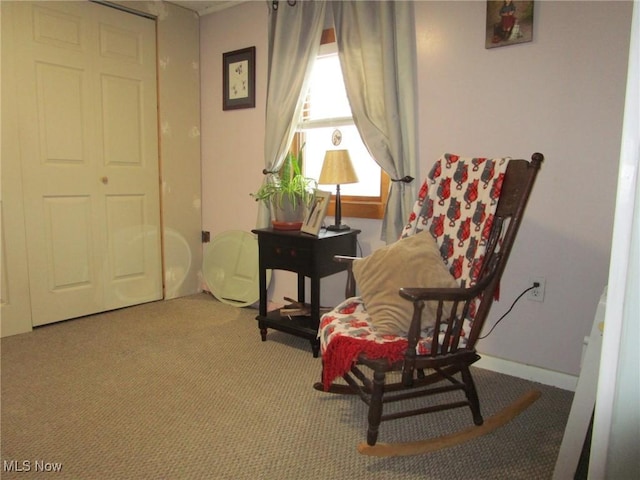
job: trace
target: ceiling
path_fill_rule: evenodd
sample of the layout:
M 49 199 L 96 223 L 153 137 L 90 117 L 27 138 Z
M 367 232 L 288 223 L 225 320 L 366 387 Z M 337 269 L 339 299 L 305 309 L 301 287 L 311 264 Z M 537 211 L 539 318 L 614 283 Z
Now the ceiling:
M 226 9 L 238 4 L 243 3 L 248 0 L 169 0 L 169 3 L 173 3 L 197 12 L 199 16 L 202 16 L 222 10 Z

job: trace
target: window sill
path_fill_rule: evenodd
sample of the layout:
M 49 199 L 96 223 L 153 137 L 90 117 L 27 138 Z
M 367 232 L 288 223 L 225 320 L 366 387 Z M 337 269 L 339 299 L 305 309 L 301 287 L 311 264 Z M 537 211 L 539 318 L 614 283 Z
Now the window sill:
M 366 218 L 371 219 L 382 219 L 384 215 L 385 205 L 378 200 L 373 200 L 369 201 L 366 199 L 361 197 L 356 200 L 348 199 L 342 196 L 341 201 L 341 211 L 342 217 Z M 331 216 L 335 216 L 335 198 L 333 196 L 328 208 L 327 215 Z

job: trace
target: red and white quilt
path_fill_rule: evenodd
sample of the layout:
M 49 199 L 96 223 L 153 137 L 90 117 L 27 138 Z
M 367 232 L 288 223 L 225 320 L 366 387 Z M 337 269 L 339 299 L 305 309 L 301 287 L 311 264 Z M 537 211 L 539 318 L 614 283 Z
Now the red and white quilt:
M 463 157 L 446 153 L 433 166 L 422 186 L 410 217 L 402 233 L 401 238 L 426 230 L 434 236 L 442 257 L 450 272 L 459 284 L 469 286 L 474 284 L 483 261 L 486 247 L 509 158 L 479 158 Z M 336 378 L 346 374 L 362 352 L 371 358 L 387 358 L 391 361 L 401 360 L 407 347 L 407 339 L 402 336 L 377 334 L 371 323 L 361 298 L 354 297 L 346 300 L 322 317 L 319 329 L 319 336 L 323 361 L 323 382 L 326 390 Z M 432 329 L 423 331 L 417 350 L 421 354 L 429 353 L 433 333 Z M 476 310 L 471 309 L 469 317 L 465 320 L 463 329 L 468 336 Z

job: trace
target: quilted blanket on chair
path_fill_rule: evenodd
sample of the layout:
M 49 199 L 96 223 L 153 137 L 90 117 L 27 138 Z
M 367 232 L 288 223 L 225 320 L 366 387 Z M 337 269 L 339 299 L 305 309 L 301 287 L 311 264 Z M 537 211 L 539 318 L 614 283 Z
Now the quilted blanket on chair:
M 402 233 L 401 238 L 426 230 L 434 236 L 439 247 L 440 253 L 451 274 L 460 285 L 470 286 L 474 284 L 483 261 L 487 243 L 509 158 L 472 158 L 446 153 L 433 166 L 422 186 L 412 212 Z M 359 296 L 346 300 L 322 317 L 319 330 L 323 363 L 323 381 L 325 389 L 337 378 L 345 374 L 361 353 L 365 353 L 371 358 L 387 358 L 392 362 L 401 359 L 407 346 L 406 338 L 395 335 L 379 335 L 371 324 L 365 306 Z M 419 353 L 427 353 L 434 331 L 422 331 L 422 338 L 417 347 Z M 469 318 L 465 320 L 464 330 L 469 332 L 475 311 L 471 309 Z

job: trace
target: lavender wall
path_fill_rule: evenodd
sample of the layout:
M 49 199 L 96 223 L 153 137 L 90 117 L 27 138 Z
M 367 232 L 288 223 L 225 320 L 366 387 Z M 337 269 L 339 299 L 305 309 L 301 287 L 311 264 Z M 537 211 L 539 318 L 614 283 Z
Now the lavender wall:
M 628 54 L 632 2 L 536 2 L 533 42 L 488 50 L 484 48 L 485 2 L 416 2 L 415 11 L 418 51 L 420 157 L 423 175 L 441 153 L 449 151 L 463 155 L 529 157 L 536 150 L 547 156 L 502 284 L 501 301 L 495 304 L 487 324 L 492 325 L 509 307 L 514 298 L 527 287 L 531 276 L 546 277 L 546 290 L 543 304 L 522 299 L 491 336 L 479 343 L 480 353 L 575 376 L 579 371 L 583 339 L 589 333 L 600 294 L 607 283 Z M 262 179 L 267 49 L 267 8 L 265 2 L 248 2 L 201 18 L 201 56 L 203 229 L 215 234 L 234 229 L 249 230 L 254 227 L 258 207 L 249 196 Z M 222 52 L 255 45 L 257 49 L 257 108 L 226 112 L 221 108 Z M 360 239 L 365 254 L 379 247 L 380 221 L 348 219 L 349 226 L 363 230 Z M 295 278 L 286 272 L 276 272 L 269 296 L 278 303 L 295 292 Z M 331 306 L 342 298 L 343 282 L 339 279 L 323 283 L 322 304 Z

